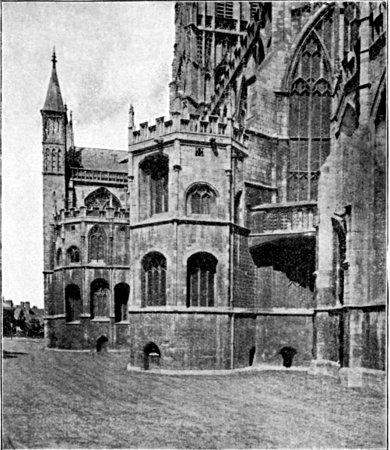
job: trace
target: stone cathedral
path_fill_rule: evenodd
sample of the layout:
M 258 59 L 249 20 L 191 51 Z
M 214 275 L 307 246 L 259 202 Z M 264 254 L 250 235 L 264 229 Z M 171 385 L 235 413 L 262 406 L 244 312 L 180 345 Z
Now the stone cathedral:
M 71 115 L 62 101 L 55 56 L 46 99 L 41 113 L 43 126 L 44 282 L 46 336 L 49 348 L 123 352 L 127 362 L 136 367 L 152 365 L 170 369 L 224 369 L 281 364 L 281 350 L 286 347 L 295 353 L 293 365 L 310 367 L 311 372 L 338 375 L 351 386 L 382 377 L 385 369 L 386 341 L 386 24 L 386 2 L 177 2 L 175 6 L 175 40 L 169 100 L 170 116 L 135 125 L 133 105 L 129 109 L 128 150 L 112 150 L 76 146 Z

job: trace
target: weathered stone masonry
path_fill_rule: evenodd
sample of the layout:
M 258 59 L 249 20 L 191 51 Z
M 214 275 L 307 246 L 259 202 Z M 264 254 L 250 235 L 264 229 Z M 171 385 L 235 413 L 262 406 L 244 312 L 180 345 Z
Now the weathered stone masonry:
M 50 347 L 86 350 L 106 348 L 126 352 L 131 364 L 146 368 L 152 363 L 167 368 L 228 368 L 281 363 L 280 349 L 292 346 L 297 352 L 293 364 L 311 365 L 313 372 L 338 374 L 351 386 L 370 380 L 385 368 L 386 304 L 386 3 L 254 2 L 177 2 L 175 8 L 176 35 L 170 98 L 170 116 L 135 126 L 133 106 L 129 112 L 129 151 L 82 148 L 74 145 L 72 120 L 62 102 L 55 59 L 43 115 L 44 234 L 46 333 Z

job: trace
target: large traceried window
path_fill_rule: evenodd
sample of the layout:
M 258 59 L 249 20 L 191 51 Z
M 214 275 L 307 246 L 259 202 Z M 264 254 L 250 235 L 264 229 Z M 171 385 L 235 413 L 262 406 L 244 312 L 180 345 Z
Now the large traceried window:
M 200 214 L 209 215 L 215 213 L 216 205 L 216 194 L 214 190 L 208 185 L 204 183 L 200 183 L 191 187 L 188 192 L 187 197 L 187 214 Z
M 151 252 L 144 257 L 142 261 L 142 276 L 141 280 L 142 288 L 142 306 L 166 306 L 166 260 L 164 256 L 157 252 Z
M 317 200 L 317 188 L 320 168 L 329 153 L 330 139 L 330 118 L 331 110 L 330 85 L 329 81 L 330 75 L 329 64 L 325 56 L 325 52 L 316 34 L 312 33 L 307 39 L 300 53 L 293 73 L 290 91 L 290 164 L 288 176 L 288 201 Z
M 91 284 L 91 301 L 90 305 L 91 311 L 91 318 L 100 317 L 108 317 L 109 313 L 109 306 L 110 296 L 109 285 L 107 281 L 103 279 L 95 279 Z
M 65 299 L 66 321 L 71 322 L 76 321 L 80 319 L 80 315 L 82 311 L 82 303 L 80 294 L 80 290 L 78 286 L 74 284 L 71 284 L 65 287 Z
M 117 197 L 111 193 L 107 188 L 101 187 L 88 195 L 85 199 L 85 206 L 90 209 L 95 208 L 104 209 L 108 207 L 113 207 L 116 209 L 121 209 L 121 204 Z
M 193 255 L 188 259 L 187 268 L 187 307 L 205 306 L 208 307 L 214 306 L 214 293 L 215 289 L 214 284 L 217 263 L 217 259 L 211 254 L 204 252 L 200 252 Z
M 156 214 L 168 211 L 168 184 L 169 160 L 167 156 L 159 153 L 147 157 L 140 165 L 140 179 L 139 192 L 140 214 L 140 218 L 144 219 L 153 215 Z
M 91 230 L 89 234 L 89 261 L 104 261 L 106 256 L 106 240 L 107 240 L 105 231 L 101 225 L 94 225 Z

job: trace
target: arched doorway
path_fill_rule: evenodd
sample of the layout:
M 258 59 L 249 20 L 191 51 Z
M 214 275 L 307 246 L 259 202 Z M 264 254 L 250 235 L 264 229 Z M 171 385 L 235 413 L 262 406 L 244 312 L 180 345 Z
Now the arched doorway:
M 144 370 L 147 370 L 155 368 L 159 368 L 160 364 L 160 360 L 161 354 L 160 350 L 157 345 L 153 342 L 150 342 L 144 346 Z
M 107 352 L 108 348 L 108 338 L 105 336 L 101 336 L 97 339 L 96 344 L 96 350 L 98 353 L 103 352 Z

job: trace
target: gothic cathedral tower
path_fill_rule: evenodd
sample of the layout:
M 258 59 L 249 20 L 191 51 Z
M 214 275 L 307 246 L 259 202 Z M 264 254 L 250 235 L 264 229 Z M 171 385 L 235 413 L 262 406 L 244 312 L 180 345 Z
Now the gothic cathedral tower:
M 57 209 L 61 209 L 66 198 L 65 173 L 67 125 L 68 125 L 66 107 L 63 102 L 56 70 L 56 55 L 53 53 L 52 61 L 53 65 L 45 103 L 41 111 L 42 119 L 43 138 L 42 142 L 43 146 L 43 216 L 44 238 L 44 291 L 46 315 L 52 307 L 49 295 L 54 265 L 54 233 L 53 214 Z

